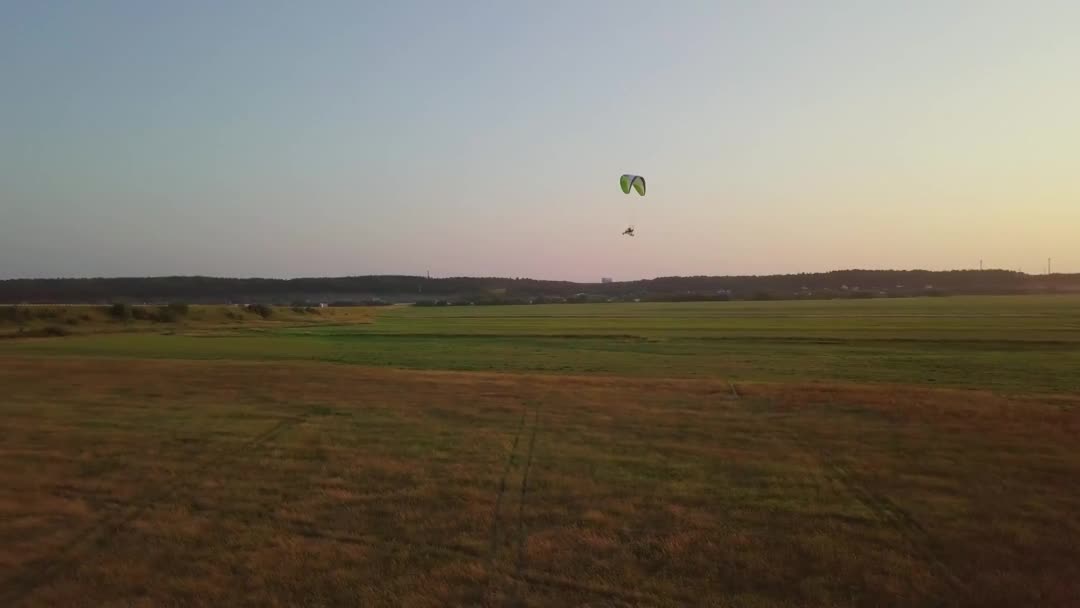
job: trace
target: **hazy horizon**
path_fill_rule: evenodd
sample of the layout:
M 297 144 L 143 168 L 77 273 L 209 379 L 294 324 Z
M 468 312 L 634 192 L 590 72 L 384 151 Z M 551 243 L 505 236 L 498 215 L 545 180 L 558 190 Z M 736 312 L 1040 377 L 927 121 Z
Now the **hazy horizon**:
M 919 268 L 902 269 L 898 268 L 877 269 L 857 268 L 844 268 L 816 271 L 798 271 L 779 273 L 744 274 L 736 273 L 721 275 L 661 275 L 646 277 L 622 278 L 610 276 L 580 279 L 510 275 L 491 275 L 459 274 L 439 276 L 435 274 L 428 275 L 430 279 L 507 279 L 550 281 L 561 281 L 583 283 L 600 283 L 602 279 L 610 278 L 615 282 L 631 282 L 664 278 L 692 278 L 696 276 L 744 277 L 749 276 L 765 277 L 770 276 L 827 274 L 833 272 L 961 272 L 968 271 L 1005 272 L 1017 272 L 1030 276 L 1047 276 L 1045 268 L 1040 272 L 1017 271 L 1013 269 L 987 267 L 983 269 L 975 268 L 933 269 Z M 400 273 L 372 273 L 359 275 L 340 275 L 248 276 L 206 275 L 136 275 L 94 276 L 21 277 L 13 278 L 0 278 L 0 281 L 11 280 L 76 280 L 81 279 L 100 280 L 123 279 L 121 280 L 168 278 L 187 278 L 194 277 L 231 280 L 292 280 L 296 279 L 327 280 L 376 276 L 403 276 L 423 278 L 425 273 L 414 274 Z M 1053 275 L 1080 274 L 1060 271 L 1054 267 Z
M 657 276 L 779 274 L 847 269 L 948 269 L 999 268 L 1040 274 L 1051 256 L 1054 272 L 1080 272 L 1080 2 L 845 2 L 793 2 L 468 4 L 232 3 L 39 2 L 5 4 L 0 33 L 0 278 L 194 275 L 279 278 L 381 274 L 524 277 L 575 281 L 630 280 Z M 644 200 L 623 196 L 616 183 L 623 172 L 641 173 L 650 184 Z M 629 202 L 639 203 L 635 238 L 622 237 Z

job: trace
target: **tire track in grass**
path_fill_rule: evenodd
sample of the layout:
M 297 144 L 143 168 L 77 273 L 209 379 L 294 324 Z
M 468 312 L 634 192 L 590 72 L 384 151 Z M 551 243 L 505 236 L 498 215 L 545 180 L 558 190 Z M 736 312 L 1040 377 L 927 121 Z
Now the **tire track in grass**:
M 585 583 L 549 574 L 538 572 L 525 571 L 514 575 L 517 579 L 524 583 L 549 588 L 567 590 L 581 594 L 594 596 L 617 605 L 637 607 L 646 606 L 678 605 L 682 606 L 695 604 L 691 597 L 671 597 L 665 598 L 650 592 L 638 591 L 605 585 Z
M 275 425 L 233 448 L 223 449 L 215 456 L 183 475 L 151 491 L 146 492 L 138 499 L 131 502 L 128 507 L 113 515 L 107 516 L 79 532 L 59 553 L 59 558 L 35 570 L 16 575 L 4 583 L 5 590 L 0 591 L 0 605 L 13 606 L 23 601 L 33 592 L 54 581 L 62 574 L 75 568 L 94 554 L 103 550 L 131 523 L 164 499 L 177 493 L 196 476 L 222 464 L 228 460 L 267 443 L 288 429 L 305 421 L 304 415 L 281 418 Z
M 508 477 L 515 461 L 517 448 L 524 428 L 528 409 L 523 409 L 518 427 L 511 444 L 500 480 L 493 511 L 490 544 L 491 549 L 489 561 L 494 562 L 497 554 L 498 544 L 498 532 L 502 501 L 506 491 Z
M 277 529 L 306 538 L 335 543 L 360 546 L 371 548 L 379 548 L 392 547 L 410 550 L 420 550 L 446 557 L 458 559 L 475 560 L 483 559 L 483 552 L 474 550 L 469 548 L 444 544 L 411 540 L 404 540 L 376 535 L 367 535 L 361 536 L 331 532 L 320 530 L 310 525 L 288 525 L 276 527 Z
M 538 428 L 539 413 L 535 407 L 528 449 L 521 481 L 518 515 L 517 541 L 518 545 L 517 557 L 514 577 L 516 581 L 520 582 L 524 580 L 522 576 L 525 566 L 525 550 L 528 532 L 525 522 L 525 508 L 527 500 L 529 475 L 534 459 L 535 446 Z M 523 590 L 527 585 L 517 584 L 514 589 L 514 594 L 510 605 L 517 606 L 524 606 Z
M 943 549 L 940 542 L 913 516 L 905 509 L 886 496 L 873 491 L 857 480 L 848 470 L 825 452 L 823 462 L 826 477 L 842 487 L 861 504 L 887 525 L 898 531 L 917 556 L 932 566 L 954 590 L 965 594 L 969 591 L 965 584 L 942 559 Z
M 524 567 L 525 557 L 525 546 L 527 535 L 524 514 L 527 496 L 529 475 L 534 459 L 535 446 L 538 428 L 538 421 L 539 415 L 538 411 L 534 409 L 534 416 L 530 439 L 520 491 L 520 497 L 518 515 L 518 549 L 517 572 L 520 574 Z
M 508 481 L 517 459 L 517 452 L 526 423 L 528 411 L 528 407 L 523 407 L 518 425 L 513 437 L 499 481 L 492 515 L 489 553 L 487 557 L 488 576 L 481 587 L 481 596 L 487 596 L 495 592 L 498 569 L 498 556 L 500 540 L 500 523 L 502 516 L 502 505 L 507 492 Z
M 942 558 L 943 550 L 941 543 L 910 513 L 890 498 L 872 490 L 862 483 L 827 450 L 813 445 L 794 429 L 776 436 L 788 441 L 801 451 L 819 462 L 826 479 L 835 484 L 875 516 L 879 521 L 897 531 L 909 546 L 915 555 L 932 566 L 953 590 L 966 594 L 970 590 Z
M 879 521 L 896 530 L 911 548 L 915 555 L 930 564 L 955 591 L 968 594 L 968 587 L 943 560 L 941 543 L 909 512 L 885 495 L 875 492 L 859 481 L 828 451 L 812 445 L 796 430 L 792 429 L 787 432 L 777 436 L 790 442 L 797 448 L 821 463 L 825 478 L 841 487 L 847 494 L 877 517 Z M 729 382 L 734 399 L 742 400 L 734 384 Z

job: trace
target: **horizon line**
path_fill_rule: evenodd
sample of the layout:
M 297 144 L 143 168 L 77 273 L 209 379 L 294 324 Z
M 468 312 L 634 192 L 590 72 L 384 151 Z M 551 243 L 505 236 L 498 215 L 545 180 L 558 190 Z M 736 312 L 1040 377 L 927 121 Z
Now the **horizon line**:
M 133 280 L 170 279 L 252 280 L 275 281 L 330 280 L 365 278 L 413 278 L 421 280 L 461 280 L 465 279 L 484 280 L 516 280 L 584 284 L 601 284 L 607 277 L 594 281 L 586 281 L 566 279 L 550 279 L 516 276 L 480 275 L 460 275 L 434 276 L 422 274 L 404 274 L 383 273 L 379 274 L 324 275 L 320 276 L 313 275 L 286 277 L 256 276 L 230 276 L 195 274 L 93 276 L 27 277 L 0 278 L 0 282 L 29 281 Z M 898 268 L 883 269 L 853 268 L 822 271 L 808 271 L 784 273 L 750 274 L 717 274 L 661 275 L 648 278 L 622 279 L 612 279 L 610 283 L 629 283 L 678 278 L 731 278 L 800 276 L 855 272 L 870 273 L 951 273 L 960 272 L 983 273 L 1009 273 L 1028 277 L 1067 276 L 1080 274 L 1067 272 L 1033 273 L 1003 268 L 959 268 L 936 270 L 921 268 L 902 269 Z

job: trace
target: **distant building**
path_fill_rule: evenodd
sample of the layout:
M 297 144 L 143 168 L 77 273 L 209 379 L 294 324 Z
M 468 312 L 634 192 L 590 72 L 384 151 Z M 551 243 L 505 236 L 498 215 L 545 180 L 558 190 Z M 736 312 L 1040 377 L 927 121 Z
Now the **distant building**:
M 601 278 L 601 283 L 607 284 L 608 283 L 614 283 L 613 278 L 608 277 L 605 277 Z

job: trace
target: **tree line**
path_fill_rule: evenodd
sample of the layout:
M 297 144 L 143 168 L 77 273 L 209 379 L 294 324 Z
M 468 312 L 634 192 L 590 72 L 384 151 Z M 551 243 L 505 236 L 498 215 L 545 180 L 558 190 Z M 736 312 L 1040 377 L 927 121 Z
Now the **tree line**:
M 595 283 L 490 277 L 427 278 L 418 276 L 392 275 L 283 279 L 188 276 L 109 278 L 16 279 L 0 281 L 0 303 L 96 303 L 127 302 L 284 303 L 324 301 L 458 301 L 482 299 L 489 303 L 509 302 L 520 303 L 549 300 L 638 299 L 650 300 L 773 299 L 973 294 L 1015 294 L 1080 291 L 1080 274 L 1031 275 L 1007 270 L 957 270 L 953 271 L 901 270 L 845 270 L 828 272 L 775 275 L 717 276 L 678 276 L 623 282 Z

